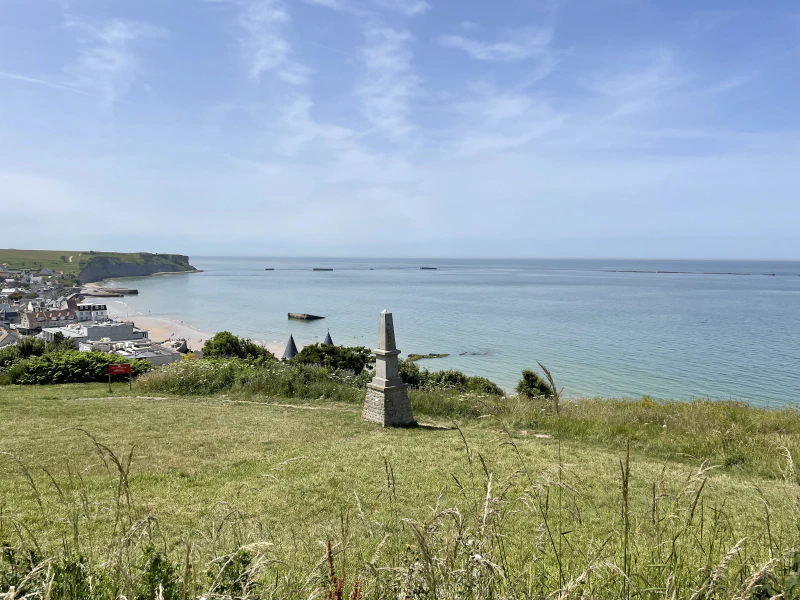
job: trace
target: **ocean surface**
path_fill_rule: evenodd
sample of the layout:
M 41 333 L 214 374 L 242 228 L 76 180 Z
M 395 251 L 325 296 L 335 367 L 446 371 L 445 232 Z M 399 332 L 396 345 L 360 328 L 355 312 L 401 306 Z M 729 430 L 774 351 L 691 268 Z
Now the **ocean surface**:
M 433 369 L 456 369 L 490 378 L 506 389 L 513 389 L 523 369 L 535 367 L 538 360 L 548 367 L 567 396 L 740 399 L 765 406 L 800 402 L 800 261 L 615 260 L 324 259 L 243 257 L 192 257 L 190 262 L 204 273 L 160 277 L 119 279 L 113 283 L 139 288 L 140 295 L 124 299 L 137 312 L 183 320 L 203 330 L 227 330 L 257 340 L 284 343 L 292 333 L 299 345 L 321 341 L 329 330 L 335 344 L 376 347 L 379 311 L 393 311 L 398 347 L 406 353 L 447 353 L 447 358 L 420 361 L 420 365 Z M 287 312 L 302 312 L 326 316 L 323 320 L 310 322 L 288 321 Z

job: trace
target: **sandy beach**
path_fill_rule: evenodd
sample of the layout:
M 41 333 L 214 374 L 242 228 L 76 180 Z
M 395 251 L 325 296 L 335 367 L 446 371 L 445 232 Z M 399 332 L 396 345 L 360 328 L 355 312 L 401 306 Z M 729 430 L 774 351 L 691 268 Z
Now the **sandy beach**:
M 103 299 L 108 309 L 109 317 L 115 320 L 125 320 L 133 322 L 138 328 L 148 330 L 150 339 L 161 342 L 171 339 L 186 339 L 190 350 L 200 350 L 206 340 L 212 337 L 218 331 L 207 331 L 199 329 L 181 320 L 153 314 L 144 314 L 133 309 L 122 299 Z M 283 353 L 284 345 L 273 342 L 258 342 L 279 358 Z

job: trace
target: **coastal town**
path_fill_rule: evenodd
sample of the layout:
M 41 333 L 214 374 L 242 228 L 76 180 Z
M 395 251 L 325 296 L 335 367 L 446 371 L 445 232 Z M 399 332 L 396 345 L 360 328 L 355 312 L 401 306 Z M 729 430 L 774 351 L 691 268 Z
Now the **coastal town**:
M 189 351 L 186 339 L 153 340 L 149 331 L 136 327 L 133 322 L 110 317 L 107 305 L 102 302 L 106 298 L 120 297 L 125 293 L 135 293 L 135 290 L 122 289 L 86 288 L 76 284 L 75 279 L 46 267 L 39 270 L 17 269 L 1 264 L 0 272 L 0 348 L 18 343 L 23 337 L 30 336 L 41 339 L 47 344 L 69 340 L 75 349 L 87 352 L 95 350 L 120 355 L 120 361 L 135 359 L 144 360 L 156 366 L 179 361 Z

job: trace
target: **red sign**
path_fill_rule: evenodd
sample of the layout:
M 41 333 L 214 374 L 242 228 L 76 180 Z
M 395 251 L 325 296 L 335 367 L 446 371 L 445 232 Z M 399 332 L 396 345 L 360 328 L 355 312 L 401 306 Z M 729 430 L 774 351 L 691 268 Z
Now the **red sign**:
M 131 372 L 131 368 L 130 364 L 112 364 L 108 366 L 108 371 L 109 375 L 130 375 Z

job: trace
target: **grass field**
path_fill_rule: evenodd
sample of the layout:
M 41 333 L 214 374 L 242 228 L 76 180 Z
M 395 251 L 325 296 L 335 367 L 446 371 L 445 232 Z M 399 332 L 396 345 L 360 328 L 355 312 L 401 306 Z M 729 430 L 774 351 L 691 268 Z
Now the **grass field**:
M 62 271 L 66 274 L 78 275 L 80 271 L 80 261 L 82 253 L 78 251 L 21 250 L 11 249 L 0 249 L 0 264 L 7 264 L 10 269 L 19 269 L 40 270 L 46 267 L 57 273 Z
M 448 420 L 416 414 L 430 428 L 384 429 L 362 422 L 356 405 L 256 397 L 145 397 L 120 385 L 110 397 L 106 385 L 1 387 L 0 540 L 16 550 L 29 548 L 39 567 L 26 583 L 6 559 L 6 584 L 56 589 L 61 597 L 81 597 L 80 590 L 91 588 L 91 597 L 261 597 L 349 597 L 357 576 L 365 597 L 580 597 L 691 598 L 769 597 L 779 591 L 793 598 L 800 539 L 800 485 L 791 460 L 776 442 L 797 443 L 797 432 L 765 432 L 763 453 L 771 453 L 772 471 L 703 463 L 706 440 L 683 433 L 672 457 L 668 447 L 633 441 L 628 459 L 624 435 L 602 435 L 599 427 L 582 436 L 577 427 L 505 430 L 509 423 L 500 418 L 463 419 L 458 430 Z M 326 542 L 332 542 L 333 572 L 326 560 Z M 344 568 L 347 582 L 338 585 Z
M 180 269 L 192 270 L 185 257 L 166 254 L 134 253 L 103 252 L 87 251 L 57 251 L 33 250 L 0 249 L 0 264 L 6 264 L 11 269 L 24 269 L 36 272 L 46 267 L 57 273 L 62 272 L 66 275 L 80 276 L 93 260 L 101 258 L 109 259 L 115 263 L 125 265 L 138 265 L 149 264 L 157 267 L 152 271 L 159 271 L 159 266 L 163 266 L 163 271 L 174 271 L 176 266 Z

